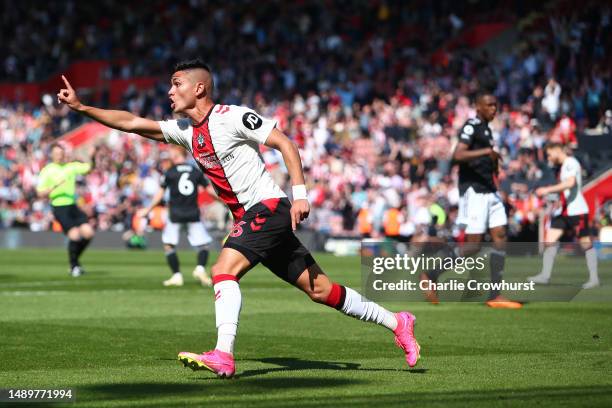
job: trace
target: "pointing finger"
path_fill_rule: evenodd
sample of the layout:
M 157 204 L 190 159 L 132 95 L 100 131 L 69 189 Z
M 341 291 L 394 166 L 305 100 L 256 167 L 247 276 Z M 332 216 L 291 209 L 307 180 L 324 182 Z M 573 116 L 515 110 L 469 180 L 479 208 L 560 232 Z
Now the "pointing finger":
M 69 90 L 73 90 L 72 86 L 70 84 L 67 79 L 64 75 L 61 75 L 61 77 L 65 84 L 68 89 Z

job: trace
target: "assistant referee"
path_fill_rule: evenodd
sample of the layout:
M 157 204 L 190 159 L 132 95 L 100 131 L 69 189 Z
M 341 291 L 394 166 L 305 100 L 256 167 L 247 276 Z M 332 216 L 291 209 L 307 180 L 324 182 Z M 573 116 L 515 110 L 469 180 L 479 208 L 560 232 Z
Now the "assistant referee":
M 85 273 L 79 262 L 79 258 L 94 236 L 94 231 L 88 222 L 87 215 L 76 206 L 76 176 L 88 173 L 93 166 L 94 155 L 91 163 L 75 162 L 66 162 L 64 148 L 58 144 L 52 144 L 51 149 L 51 163 L 47 164 L 41 171 L 37 188 L 38 197 L 48 197 L 51 205 L 54 216 L 61 226 L 64 233 L 69 238 L 68 251 L 70 266 L 70 276 L 78 277 Z

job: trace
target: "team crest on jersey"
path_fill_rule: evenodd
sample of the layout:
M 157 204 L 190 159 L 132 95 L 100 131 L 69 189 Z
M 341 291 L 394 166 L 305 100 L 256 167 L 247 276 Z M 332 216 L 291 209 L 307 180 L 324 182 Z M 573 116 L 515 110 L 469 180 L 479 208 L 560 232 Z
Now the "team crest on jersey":
M 201 147 L 203 146 L 205 141 L 203 136 L 200 134 L 199 133 L 197 140 L 198 146 Z

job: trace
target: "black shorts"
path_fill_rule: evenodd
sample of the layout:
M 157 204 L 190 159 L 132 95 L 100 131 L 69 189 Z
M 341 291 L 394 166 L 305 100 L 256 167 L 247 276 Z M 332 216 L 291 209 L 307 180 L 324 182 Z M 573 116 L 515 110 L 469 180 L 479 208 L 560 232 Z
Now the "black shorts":
M 556 229 L 561 229 L 565 231 L 575 231 L 576 236 L 579 238 L 590 236 L 591 232 L 589 224 L 588 214 L 583 214 L 581 215 L 569 216 L 565 215 L 557 216 L 553 217 L 551 221 L 551 228 Z
M 251 207 L 244 215 L 241 220 L 234 224 L 232 230 L 223 247 L 235 249 L 240 252 L 250 261 L 252 267 L 260 262 L 280 278 L 292 284 L 296 282 L 301 273 L 315 262 L 312 256 L 295 235 L 292 230 L 290 212 L 291 204 L 287 198 L 266 200 Z
M 52 206 L 52 211 L 55 218 L 61 226 L 64 234 L 67 234 L 70 229 L 79 226 L 88 222 L 88 219 L 85 213 L 78 208 L 74 203 L 73 205 L 59 206 Z

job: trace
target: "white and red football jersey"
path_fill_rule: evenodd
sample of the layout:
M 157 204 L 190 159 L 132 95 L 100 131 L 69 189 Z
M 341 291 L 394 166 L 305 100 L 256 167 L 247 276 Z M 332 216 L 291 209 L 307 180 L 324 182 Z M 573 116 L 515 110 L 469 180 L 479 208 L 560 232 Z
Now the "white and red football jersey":
M 263 144 L 276 125 L 275 121 L 263 118 L 249 108 L 232 105 L 215 105 L 204 119 L 196 125 L 192 124 L 190 119 L 159 121 L 160 127 L 167 142 L 182 146 L 192 153 L 201 170 L 207 175 L 219 196 L 231 210 L 235 220 L 239 220 L 250 207 L 266 199 L 287 197 L 266 170 L 264 162 L 259 150 L 259 144 Z
M 588 214 L 588 206 L 584 197 L 582 194 L 582 176 L 580 163 L 573 157 L 567 157 L 564 161 L 560 169 L 559 176 L 559 181 L 564 181 L 571 177 L 575 177 L 575 182 L 574 186 L 561 192 L 561 198 L 562 208 L 559 209 L 555 215 L 564 215 L 573 216 L 577 215 Z

